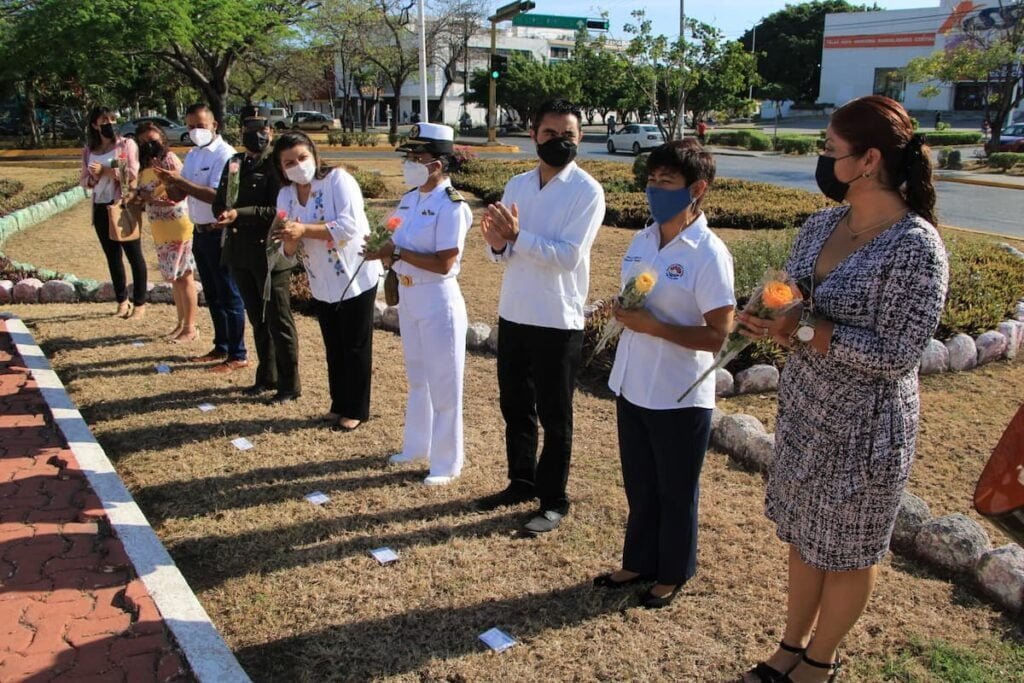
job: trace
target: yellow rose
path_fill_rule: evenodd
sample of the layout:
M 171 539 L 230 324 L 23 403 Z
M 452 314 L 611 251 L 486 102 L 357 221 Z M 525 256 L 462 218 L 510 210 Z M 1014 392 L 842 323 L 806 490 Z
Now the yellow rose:
M 656 282 L 655 276 L 649 272 L 645 272 L 638 275 L 635 280 L 634 287 L 637 292 L 644 295 L 648 294 L 653 288 Z

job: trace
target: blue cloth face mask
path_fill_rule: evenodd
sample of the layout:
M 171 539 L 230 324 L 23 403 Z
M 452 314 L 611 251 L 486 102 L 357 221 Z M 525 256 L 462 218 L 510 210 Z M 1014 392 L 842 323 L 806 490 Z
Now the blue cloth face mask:
M 652 187 L 646 187 L 646 194 L 651 215 L 660 224 L 666 223 L 686 209 L 693 201 L 689 187 L 678 189 L 667 189 Z

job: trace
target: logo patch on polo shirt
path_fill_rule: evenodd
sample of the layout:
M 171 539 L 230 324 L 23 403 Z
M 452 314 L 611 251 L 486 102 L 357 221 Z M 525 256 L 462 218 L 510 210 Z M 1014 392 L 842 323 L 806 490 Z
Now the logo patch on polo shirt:
M 666 270 L 666 277 L 672 280 L 676 280 L 680 278 L 684 273 L 684 269 L 682 265 L 677 263 L 675 263 L 668 266 Z

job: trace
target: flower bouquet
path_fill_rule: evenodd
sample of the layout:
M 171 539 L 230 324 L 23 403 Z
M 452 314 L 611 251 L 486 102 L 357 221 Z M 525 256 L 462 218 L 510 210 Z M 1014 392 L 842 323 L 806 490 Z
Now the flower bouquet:
M 759 318 L 771 319 L 789 311 L 802 302 L 802 296 L 794 281 L 785 273 L 778 271 L 769 271 L 751 296 L 742 311 Z M 754 341 L 739 333 L 739 323 L 737 322 L 725 342 L 710 368 L 701 375 L 679 398 L 677 402 L 681 402 L 712 373 L 728 364 Z
M 618 303 L 620 307 L 629 310 L 634 310 L 642 308 L 648 295 L 653 289 L 657 280 L 656 275 L 650 269 L 644 268 L 635 275 L 629 279 L 618 297 Z M 618 339 L 625 327 L 612 315 L 606 322 L 587 362 L 588 366 L 600 354 L 613 339 Z
M 232 209 L 237 201 L 239 192 L 241 165 L 237 159 L 234 159 L 229 162 L 225 200 L 225 205 L 227 209 Z
M 122 204 L 127 202 L 131 188 L 129 169 L 126 155 L 122 151 L 118 156 L 111 159 L 110 164 L 111 168 L 115 171 L 122 196 Z
M 394 232 L 402 225 L 402 217 L 395 215 L 390 215 L 383 221 L 371 227 L 371 233 L 365 238 L 364 252 L 376 252 L 393 237 Z

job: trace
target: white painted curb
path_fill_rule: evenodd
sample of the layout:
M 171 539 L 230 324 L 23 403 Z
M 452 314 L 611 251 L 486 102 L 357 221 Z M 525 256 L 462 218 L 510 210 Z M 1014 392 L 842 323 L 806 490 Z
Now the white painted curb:
M 54 421 L 100 500 L 113 528 L 124 546 L 128 556 L 199 681 L 211 683 L 252 683 L 219 633 L 125 486 L 102 448 L 96 440 L 53 369 L 22 320 L 9 313 L 0 313 L 20 356 L 36 382 L 52 414 Z

